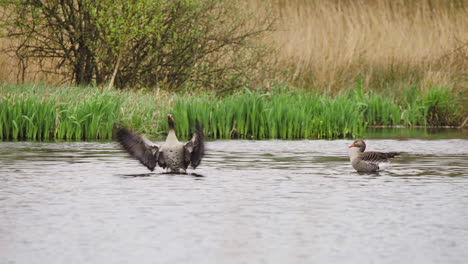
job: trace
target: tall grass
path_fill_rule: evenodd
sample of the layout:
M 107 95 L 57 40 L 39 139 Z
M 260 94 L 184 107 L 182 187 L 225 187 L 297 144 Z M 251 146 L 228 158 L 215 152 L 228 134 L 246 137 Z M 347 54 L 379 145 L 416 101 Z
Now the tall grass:
M 278 30 L 271 35 L 271 39 L 279 49 L 277 60 L 279 69 L 285 71 L 285 76 L 289 82 L 299 87 L 318 89 L 335 93 L 354 87 L 354 81 L 357 76 L 363 76 L 364 89 L 403 89 L 412 84 L 424 86 L 429 83 L 446 86 L 450 85 L 462 89 L 467 87 L 466 72 L 468 65 L 468 2 L 464 0 L 372 0 L 350 1 L 316 0 L 254 0 L 253 9 L 261 11 L 267 5 L 271 5 L 278 20 Z
M 207 135 L 213 138 L 255 138 L 259 139 L 268 138 L 293 139 L 302 138 L 337 138 L 359 136 L 370 126 L 393 126 L 397 125 L 416 126 L 432 126 L 455 125 L 461 121 L 455 97 L 450 94 L 450 88 L 434 88 L 421 93 L 412 99 L 405 98 L 406 102 L 402 104 L 396 99 L 389 98 L 373 93 L 364 93 L 359 82 L 357 88 L 353 91 L 331 96 L 303 91 L 292 91 L 284 87 L 279 87 L 268 93 L 255 92 L 247 91 L 217 100 L 209 95 L 200 95 L 193 99 L 188 100 L 184 97 L 175 98 L 175 103 L 170 111 L 176 118 L 178 134 L 184 137 L 189 137 L 196 123 L 202 124 Z
M 211 138 L 247 138 L 264 139 L 269 138 L 288 139 L 311 138 L 337 138 L 361 136 L 368 126 L 427 126 L 456 125 L 461 122 L 460 104 L 450 92 L 449 88 L 437 87 L 422 91 L 414 87 L 407 88 L 403 94 L 390 97 L 381 94 L 364 92 L 362 82 L 358 81 L 356 88 L 352 91 L 341 93 L 335 96 L 291 89 L 286 86 L 278 86 L 268 92 L 251 91 L 247 90 L 222 98 L 206 93 L 194 95 L 170 95 L 151 92 L 119 91 L 101 91 L 97 88 L 51 87 L 42 85 L 0 86 L 0 139 L 65 139 L 70 140 L 93 139 L 111 139 L 114 126 L 124 125 L 139 132 L 158 137 L 168 132 L 166 113 L 174 114 L 176 126 L 179 137 L 188 138 L 197 124 L 203 127 L 207 136 Z
M 10 94 L 3 89 L 4 96 L 0 101 L 0 139 L 46 139 L 50 138 L 65 139 L 80 139 L 91 138 L 104 139 L 112 137 L 112 129 L 115 123 L 119 118 L 119 113 L 118 108 L 120 104 L 118 100 L 114 100 L 109 94 L 103 94 L 76 92 L 71 95 L 59 92 L 49 94 L 36 85 L 31 87 L 25 87 L 23 91 Z
M 42 85 L 26 85 L 22 86 L 0 86 L 0 139 L 64 139 L 68 140 L 95 139 L 112 139 L 113 128 L 119 123 L 124 122 L 131 124 L 138 129 L 144 129 L 148 126 L 154 127 L 153 120 L 154 120 L 153 111 L 148 111 L 149 107 L 154 108 L 145 97 L 132 92 L 118 92 L 114 91 L 102 92 L 97 88 L 49 87 Z

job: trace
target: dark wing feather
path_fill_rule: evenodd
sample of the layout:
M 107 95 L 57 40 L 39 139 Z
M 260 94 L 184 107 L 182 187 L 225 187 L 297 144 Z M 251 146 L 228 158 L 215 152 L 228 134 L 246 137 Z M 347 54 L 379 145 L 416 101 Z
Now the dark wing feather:
M 158 160 L 157 158 L 158 165 L 164 169 L 167 167 L 164 156 L 163 152 L 160 152 L 159 155 Z
M 204 154 L 205 149 L 204 142 L 204 137 L 203 130 L 201 129 L 196 129 L 195 133 L 190 141 L 184 144 L 184 166 L 186 169 L 189 165 L 194 169 L 199 165 Z
M 360 157 L 362 160 L 370 162 L 377 162 L 375 163 L 382 162 L 387 161 L 387 160 L 396 156 L 397 155 L 399 155 L 399 153 L 395 152 L 390 152 L 386 153 L 382 152 L 375 152 L 369 151 L 371 152 L 363 152 Z
M 142 136 L 123 128 L 118 129 L 116 134 L 118 142 L 122 145 L 125 150 L 134 158 L 138 160 L 145 166 L 152 171 L 153 171 L 156 166 L 158 160 L 159 152 L 159 147 L 148 140 L 143 136 Z

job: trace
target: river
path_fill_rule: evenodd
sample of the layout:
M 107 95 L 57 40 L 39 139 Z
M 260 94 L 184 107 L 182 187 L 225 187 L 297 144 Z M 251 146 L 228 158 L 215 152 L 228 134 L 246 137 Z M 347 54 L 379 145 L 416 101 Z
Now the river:
M 468 140 L 465 133 L 447 136 L 421 136 L 411 138 L 407 135 L 381 136 L 370 133 L 371 137 L 365 140 L 369 150 L 402 152 L 401 156 L 384 165 L 380 172 L 364 174 L 355 172 L 349 162 L 347 146 L 354 140 L 302 140 L 292 141 L 270 140 L 220 140 L 207 142 L 207 154 L 198 169 L 186 175 L 164 174 L 160 167 L 152 173 L 131 158 L 114 142 L 0 142 L 0 263 L 315 263 L 466 263 L 468 257 Z

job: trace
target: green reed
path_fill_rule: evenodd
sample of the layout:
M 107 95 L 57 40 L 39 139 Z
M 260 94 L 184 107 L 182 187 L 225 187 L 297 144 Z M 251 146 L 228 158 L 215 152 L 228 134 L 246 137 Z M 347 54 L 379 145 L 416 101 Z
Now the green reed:
M 196 122 L 202 124 L 207 135 L 212 138 L 251 138 L 260 139 L 271 138 L 288 139 L 311 138 L 337 138 L 361 136 L 368 126 L 429 126 L 456 125 L 460 120 L 455 97 L 451 95 L 449 88 L 433 88 L 426 91 L 417 90 L 417 94 L 411 97 L 397 96 L 389 97 L 373 93 L 364 93 L 359 85 L 354 92 L 343 93 L 333 97 L 305 91 L 292 91 L 284 87 L 278 87 L 274 90 L 266 93 L 247 91 L 221 98 L 204 94 L 200 94 L 191 98 L 180 96 L 175 98 L 174 106 L 169 111 L 175 116 L 178 134 L 183 137 L 189 137 Z
M 217 100 L 209 96 L 203 96 L 189 101 L 179 97 L 171 111 L 174 115 L 176 120 L 178 133 L 183 137 L 189 137 L 193 124 L 198 123 L 204 126 L 206 135 L 213 138 L 255 138 L 259 139 L 270 138 L 292 139 L 303 138 L 335 138 L 356 135 L 360 135 L 365 128 L 365 124 L 361 121 L 363 117 L 362 112 L 352 108 L 347 102 L 348 98 L 345 94 L 332 98 L 304 92 L 278 92 L 264 93 L 247 91 L 242 93 L 233 95 Z
M 237 138 L 264 139 L 268 138 L 287 139 L 317 138 L 326 139 L 362 136 L 368 126 L 433 126 L 456 125 L 460 123 L 463 106 L 448 88 L 436 87 L 423 90 L 417 87 L 409 87 L 401 93 L 387 95 L 364 92 L 358 80 L 357 88 L 353 91 L 332 96 L 301 90 L 292 90 L 285 86 L 278 86 L 268 92 L 252 91 L 247 90 L 220 98 L 212 94 L 202 93 L 187 95 L 171 95 L 140 91 L 102 91 L 97 88 L 49 87 L 40 85 L 0 86 L 0 139 L 63 139 L 70 140 L 93 139 L 111 139 L 114 127 L 123 125 L 138 132 L 157 137 L 164 135 L 167 131 L 167 114 L 171 113 L 175 117 L 178 136 L 182 138 L 189 138 L 196 126 L 203 127 L 207 136 L 216 139 Z
M 81 90 L 68 88 L 59 89 L 54 91 L 38 85 L 32 86 L 1 87 L 2 95 L 0 99 L 0 139 L 104 139 L 112 137 L 112 130 L 116 121 L 119 120 L 119 109 L 120 103 L 118 98 L 106 93 L 98 93 L 96 89 L 85 89 Z

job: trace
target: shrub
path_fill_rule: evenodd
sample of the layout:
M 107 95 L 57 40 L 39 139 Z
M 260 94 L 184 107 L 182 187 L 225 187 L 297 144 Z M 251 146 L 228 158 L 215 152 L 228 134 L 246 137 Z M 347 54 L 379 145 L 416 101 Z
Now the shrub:
M 176 90 L 200 88 L 222 90 L 231 90 L 244 86 L 250 86 L 269 70 L 263 62 L 271 51 L 258 41 L 262 35 L 272 29 L 273 21 L 269 16 L 255 17 L 247 11 L 243 1 L 219 0 L 98 0 L 28 0 L 0 0 L 1 21 L 0 26 L 4 28 L 4 37 L 17 39 L 13 50 L 21 64 L 26 65 L 31 61 L 35 61 L 41 65 L 41 70 L 63 73 L 65 80 L 81 85 L 96 84 L 102 86 L 108 82 L 120 88 L 133 87 L 162 87 Z

